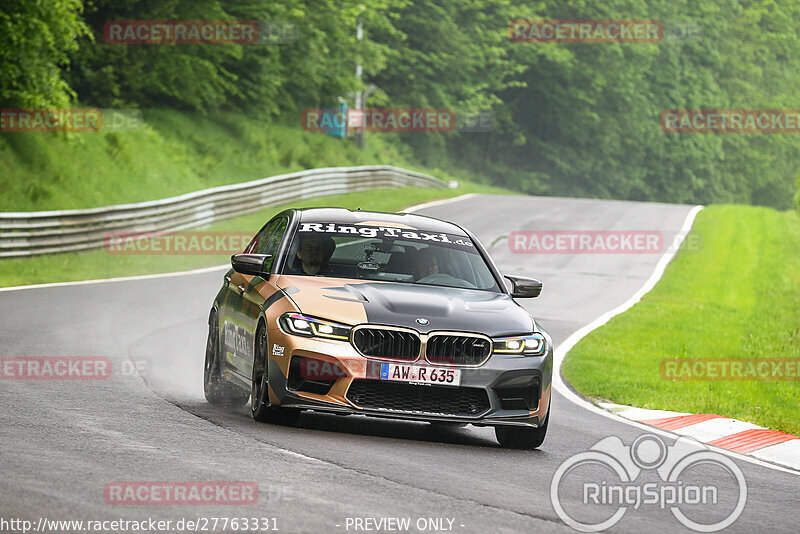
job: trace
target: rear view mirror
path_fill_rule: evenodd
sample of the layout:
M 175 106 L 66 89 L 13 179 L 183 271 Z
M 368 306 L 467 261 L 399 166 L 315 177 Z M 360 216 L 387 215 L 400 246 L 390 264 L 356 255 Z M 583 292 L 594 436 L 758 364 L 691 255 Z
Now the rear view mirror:
M 526 277 L 505 275 L 505 278 L 509 280 L 512 283 L 511 296 L 517 298 L 530 298 L 537 297 L 540 295 L 542 288 L 542 282 L 536 279 Z
M 272 260 L 272 255 L 268 254 L 236 254 L 231 257 L 231 265 L 236 273 L 254 275 L 264 277 L 269 277 Z

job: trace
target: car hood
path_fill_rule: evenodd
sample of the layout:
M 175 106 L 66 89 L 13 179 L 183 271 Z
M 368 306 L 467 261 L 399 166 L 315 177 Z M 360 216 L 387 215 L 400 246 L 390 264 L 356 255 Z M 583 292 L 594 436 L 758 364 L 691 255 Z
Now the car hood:
M 439 330 L 470 331 L 495 336 L 511 335 L 531 332 L 535 326 L 532 317 L 507 294 L 479 290 L 389 282 L 362 282 L 355 280 L 320 277 L 290 276 L 281 276 L 277 283 L 294 302 L 302 313 L 353 325 L 366 323 L 407 327 L 423 333 Z M 418 324 L 417 319 L 426 319 L 430 322 L 426 325 Z

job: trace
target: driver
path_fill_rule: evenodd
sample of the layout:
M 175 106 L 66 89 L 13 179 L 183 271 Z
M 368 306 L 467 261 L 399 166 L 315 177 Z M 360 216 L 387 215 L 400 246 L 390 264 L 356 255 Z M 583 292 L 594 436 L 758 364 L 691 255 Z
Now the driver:
M 335 243 L 328 237 L 307 237 L 301 238 L 299 247 L 296 256 L 303 274 L 312 275 L 324 274 L 327 264 L 335 249 Z
M 416 257 L 416 261 L 413 269 L 413 273 L 416 281 L 439 273 L 439 268 L 438 259 L 435 250 L 429 247 L 428 248 L 420 249 Z

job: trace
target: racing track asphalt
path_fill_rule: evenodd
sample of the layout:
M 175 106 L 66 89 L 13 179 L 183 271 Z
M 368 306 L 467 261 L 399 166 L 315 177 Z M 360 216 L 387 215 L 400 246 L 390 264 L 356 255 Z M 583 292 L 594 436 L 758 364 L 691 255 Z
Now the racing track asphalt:
M 111 359 L 113 374 L 107 381 L 0 380 L 0 437 L 1 441 L 0 518 L 47 519 L 171 519 L 207 517 L 276 517 L 281 532 L 346 532 L 346 517 L 411 517 L 452 517 L 454 532 L 571 532 L 556 515 L 550 500 L 550 480 L 561 463 L 607 436 L 619 436 L 627 445 L 646 431 L 587 411 L 554 392 L 549 435 L 540 451 L 501 450 L 490 428 L 436 429 L 424 423 L 306 413 L 297 427 L 255 424 L 246 408 L 230 411 L 209 405 L 202 398 L 202 367 L 208 309 L 225 270 L 168 277 L 0 292 L 0 356 L 103 356 Z M 669 237 L 678 232 L 691 207 L 665 204 L 533 197 L 473 196 L 418 211 L 465 225 L 488 247 L 502 271 L 539 277 L 545 283 L 541 298 L 521 301 L 553 335 L 556 344 L 596 317 L 624 302 L 651 275 L 659 254 L 512 254 L 506 242 L 510 231 L 521 229 L 659 230 Z M 260 488 L 259 504 L 247 506 L 122 506 L 105 504 L 103 487 L 111 481 L 193 481 L 197 480 L 254 481 Z M 746 509 L 728 532 L 792 532 L 800 522 L 797 475 L 737 460 L 749 487 Z M 644 507 L 629 511 L 612 532 L 685 531 L 667 510 Z M 127 372 L 133 362 L 145 362 L 142 376 Z M 700 507 L 695 517 L 709 522 L 716 517 Z M 719 478 L 720 491 L 731 490 L 733 481 Z M 571 492 L 573 510 L 579 493 Z

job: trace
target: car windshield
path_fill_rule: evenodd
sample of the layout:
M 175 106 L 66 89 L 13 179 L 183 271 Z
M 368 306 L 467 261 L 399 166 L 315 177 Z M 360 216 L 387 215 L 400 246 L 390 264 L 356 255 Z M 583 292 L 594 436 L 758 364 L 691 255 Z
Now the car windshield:
M 387 223 L 385 227 L 379 223 L 368 224 L 314 223 L 302 222 L 299 226 L 293 238 L 282 274 L 387 281 L 496 291 L 500 290 L 490 269 L 470 238 L 462 235 L 426 231 Z

